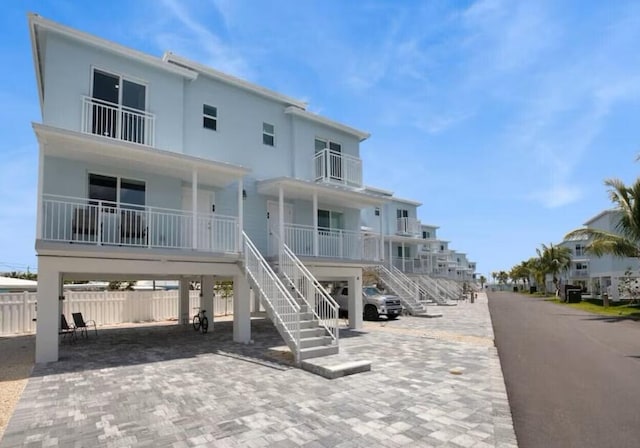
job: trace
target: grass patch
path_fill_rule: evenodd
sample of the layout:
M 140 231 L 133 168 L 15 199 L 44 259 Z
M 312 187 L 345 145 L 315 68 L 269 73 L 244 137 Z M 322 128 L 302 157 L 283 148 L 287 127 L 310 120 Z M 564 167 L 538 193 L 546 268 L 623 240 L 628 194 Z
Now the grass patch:
M 567 303 L 561 302 L 556 296 L 545 300 L 546 301 L 592 313 L 601 315 L 626 318 L 634 320 L 640 320 L 640 305 L 636 304 L 631 305 L 623 302 L 618 302 L 610 303 L 609 307 L 605 308 L 602 304 L 602 300 L 590 299 L 586 299 L 579 303 Z

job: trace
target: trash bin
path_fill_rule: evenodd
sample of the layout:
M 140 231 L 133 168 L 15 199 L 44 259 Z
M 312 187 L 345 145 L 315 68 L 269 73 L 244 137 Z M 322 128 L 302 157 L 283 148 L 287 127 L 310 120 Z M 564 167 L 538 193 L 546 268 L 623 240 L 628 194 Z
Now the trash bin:
M 535 286 L 530 286 L 529 290 L 530 294 L 533 294 L 537 292 L 537 287 Z
M 513 286 L 513 292 L 517 292 L 516 293 L 518 292 L 518 288 L 517 286 Z
M 579 286 L 571 285 L 564 285 L 564 293 L 561 300 L 567 303 L 577 303 L 581 302 L 581 289 Z

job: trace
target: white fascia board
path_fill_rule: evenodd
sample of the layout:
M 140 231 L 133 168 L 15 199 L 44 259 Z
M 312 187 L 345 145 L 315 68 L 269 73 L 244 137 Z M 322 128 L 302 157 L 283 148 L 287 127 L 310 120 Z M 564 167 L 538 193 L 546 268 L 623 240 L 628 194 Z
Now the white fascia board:
M 392 195 L 393 197 L 393 191 L 383 189 L 371 186 L 364 186 L 364 190 L 370 192 L 374 194 L 382 195 L 391 197 Z
M 420 202 L 408 199 L 400 198 L 396 196 L 394 196 L 390 199 L 393 201 L 394 201 L 406 204 L 411 205 L 418 207 L 422 205 L 424 205 Z
M 43 107 L 43 102 L 44 94 L 43 90 L 41 69 L 40 65 L 41 61 L 39 49 L 38 44 L 38 39 L 35 27 L 34 20 L 34 14 L 30 13 L 28 15 L 30 33 L 30 37 L 32 50 L 32 55 L 34 63 L 34 67 L 36 78 L 39 101 L 40 107 L 41 117 L 42 119 Z
M 421 227 L 427 227 L 435 229 L 439 229 L 441 227 L 436 225 L 431 224 L 421 223 Z
M 163 56 L 162 60 L 177 67 L 183 67 L 187 69 L 192 70 L 219 81 L 250 92 L 255 94 L 284 104 L 288 106 L 292 105 L 304 109 L 308 105 L 304 102 L 257 85 L 206 66 L 197 62 L 189 60 L 170 52 L 165 52 Z
M 369 133 L 362 131 L 356 129 L 338 122 L 316 114 L 310 112 L 298 107 L 291 106 L 285 109 L 285 113 L 301 117 L 306 119 L 340 131 L 347 134 L 357 137 L 361 141 L 365 140 L 370 137 Z
M 172 64 L 167 63 L 160 58 L 139 51 L 75 29 L 65 26 L 42 17 L 37 14 L 29 13 L 29 22 L 32 29 L 38 28 L 59 34 L 78 41 L 137 61 L 183 77 L 190 80 L 196 79 L 198 75 L 195 71 Z

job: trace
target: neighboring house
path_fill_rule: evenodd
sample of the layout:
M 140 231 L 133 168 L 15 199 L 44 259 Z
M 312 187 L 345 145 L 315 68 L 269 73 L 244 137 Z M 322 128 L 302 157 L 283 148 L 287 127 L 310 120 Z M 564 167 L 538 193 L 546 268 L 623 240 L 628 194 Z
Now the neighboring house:
M 562 281 L 566 284 L 571 284 L 580 286 L 589 293 L 598 296 L 604 293 L 609 294 L 614 301 L 620 298 L 618 287 L 628 271 L 632 272 L 631 277 L 640 277 L 640 264 L 638 258 L 620 257 L 605 255 L 599 257 L 586 253 L 585 248 L 590 241 L 586 238 L 577 238 L 579 239 L 564 240 L 560 244 L 571 249 L 572 257 L 570 268 L 562 274 Z M 585 227 L 612 232 L 616 232 L 620 214 L 615 210 L 605 210 L 584 223 Z
M 188 284 L 195 279 L 202 283 L 201 307 L 212 309 L 214 279 L 233 279 L 235 296 L 233 338 L 240 343 L 251 341 L 250 296 L 260 300 L 298 360 L 337 351 L 337 311 L 316 280 L 349 282 L 351 328 L 360 326 L 362 268 L 383 261 L 381 233 L 361 231 L 361 210 L 384 207 L 389 196 L 363 186 L 359 145 L 369 134 L 305 110 L 307 104 L 169 53 L 160 59 L 31 14 L 29 20 L 42 122 L 32 124 L 39 144 L 36 246 L 39 262 L 37 363 L 58 360 L 57 331 L 60 309 L 58 302 L 64 280 L 176 280 L 180 282 L 179 314 L 183 323 L 194 312 L 188 309 Z M 312 326 L 319 326 L 327 346 L 302 348 L 304 314 L 312 314 Z
M 17 278 L 0 276 L 0 293 L 25 292 L 36 291 L 38 285 L 37 281 L 23 279 Z

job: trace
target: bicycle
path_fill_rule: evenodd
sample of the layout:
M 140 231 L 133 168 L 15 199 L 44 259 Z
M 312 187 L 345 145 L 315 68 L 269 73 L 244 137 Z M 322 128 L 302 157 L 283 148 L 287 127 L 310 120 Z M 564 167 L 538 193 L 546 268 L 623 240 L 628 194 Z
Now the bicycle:
M 193 326 L 195 331 L 201 330 L 203 334 L 208 332 L 208 319 L 205 314 L 206 310 L 198 308 L 193 308 L 199 310 L 197 314 L 193 318 Z

